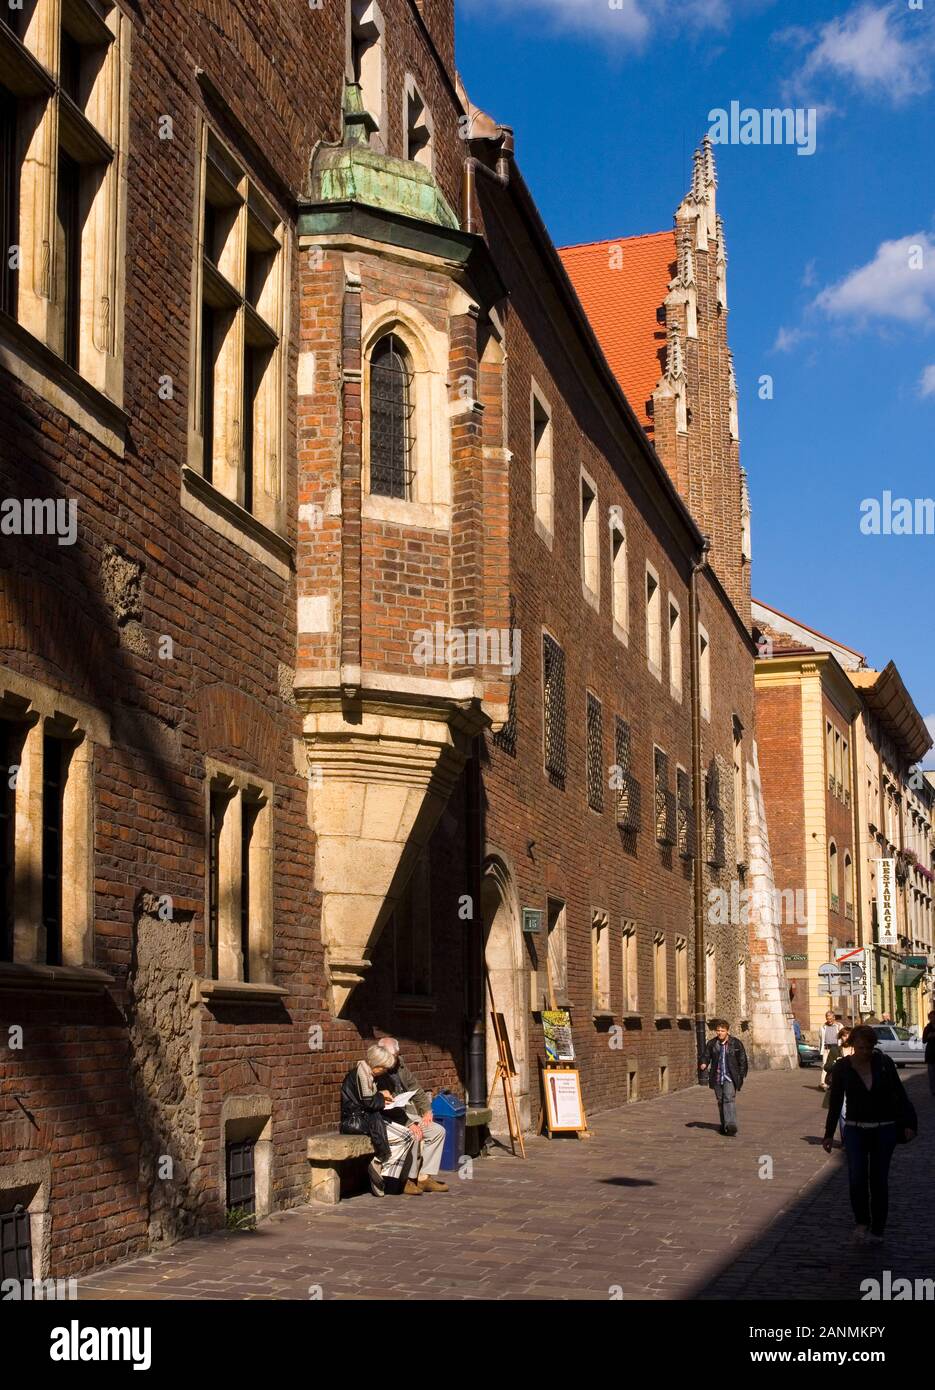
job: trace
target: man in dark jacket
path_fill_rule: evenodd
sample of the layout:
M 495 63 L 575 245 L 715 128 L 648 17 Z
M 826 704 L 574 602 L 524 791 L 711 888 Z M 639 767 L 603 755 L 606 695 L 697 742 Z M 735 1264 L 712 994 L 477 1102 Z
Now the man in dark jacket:
M 721 1134 L 734 1137 L 738 1131 L 736 1112 L 736 1097 L 741 1089 L 748 1070 L 748 1058 L 740 1040 L 730 1035 L 730 1025 L 726 1020 L 716 1019 L 714 1025 L 716 1036 L 707 1043 L 700 1069 L 708 1072 L 709 1086 L 714 1090 L 718 1104 L 721 1123 Z

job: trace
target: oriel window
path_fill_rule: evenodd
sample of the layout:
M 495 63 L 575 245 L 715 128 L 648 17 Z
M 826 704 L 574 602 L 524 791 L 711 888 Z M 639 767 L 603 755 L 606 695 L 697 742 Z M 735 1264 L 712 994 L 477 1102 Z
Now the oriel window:
M 370 366 L 370 490 L 371 494 L 407 500 L 411 497 L 413 444 L 413 375 L 410 357 L 397 334 L 389 333 L 380 338 L 372 350 Z

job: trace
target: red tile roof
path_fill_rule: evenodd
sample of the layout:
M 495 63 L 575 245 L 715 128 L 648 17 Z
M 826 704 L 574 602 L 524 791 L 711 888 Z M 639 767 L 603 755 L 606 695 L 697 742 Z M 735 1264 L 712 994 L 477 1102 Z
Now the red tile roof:
M 559 248 L 559 254 L 608 361 L 631 406 L 651 438 L 653 433 L 652 419 L 646 408 L 663 372 L 666 334 L 658 315 L 676 271 L 677 255 L 674 230 L 644 235 Z

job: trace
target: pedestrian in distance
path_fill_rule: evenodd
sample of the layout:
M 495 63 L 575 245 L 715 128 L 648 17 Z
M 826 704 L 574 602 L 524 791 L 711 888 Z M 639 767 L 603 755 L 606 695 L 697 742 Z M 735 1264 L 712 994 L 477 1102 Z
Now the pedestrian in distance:
M 828 1112 L 822 1146 L 827 1154 L 832 1151 L 834 1131 L 846 1102 L 844 1144 L 848 1167 L 850 1198 L 856 1224 L 854 1238 L 856 1243 L 882 1243 L 887 1219 L 890 1160 L 898 1143 L 913 1141 L 919 1129 L 916 1114 L 892 1060 L 876 1049 L 876 1035 L 871 1027 L 860 1025 L 849 1036 L 853 1054 L 839 1059 L 832 1070 Z
M 825 1068 L 828 1061 L 830 1050 L 837 1045 L 838 1034 L 840 1026 L 832 1010 L 827 1010 L 825 1017 L 825 1021 L 819 1031 L 819 1047 L 821 1051 L 821 1073 L 820 1086 L 822 1090 L 827 1084 L 825 1073 Z
M 922 1040 L 925 1045 L 925 1059 L 927 1066 L 930 1093 L 935 1097 L 935 1010 L 931 1010 L 928 1016 L 929 1020 L 922 1034 Z
M 708 1084 L 714 1091 L 718 1104 L 722 1135 L 733 1136 L 738 1132 L 736 1109 L 736 1100 L 748 1072 L 748 1059 L 742 1043 L 730 1034 L 730 1023 L 723 1019 L 716 1019 L 712 1023 L 716 1036 L 707 1043 L 700 1069 L 708 1074 Z

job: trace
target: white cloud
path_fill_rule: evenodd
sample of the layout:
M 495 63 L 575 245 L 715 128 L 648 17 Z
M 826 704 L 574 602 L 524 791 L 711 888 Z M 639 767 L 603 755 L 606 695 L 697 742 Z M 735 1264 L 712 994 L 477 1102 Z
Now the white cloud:
M 463 0 L 464 9 L 486 15 L 501 13 L 538 25 L 545 18 L 555 29 L 585 32 L 607 38 L 617 38 L 634 47 L 642 45 L 649 37 L 654 26 L 670 33 L 676 28 L 724 28 L 737 10 L 762 8 L 769 0 L 700 0 L 612 0 L 540 0 Z
M 788 353 L 806 336 L 803 330 L 798 328 L 788 329 L 781 326 L 778 331 L 773 347 L 774 352 Z
M 919 384 L 919 394 L 923 397 L 935 395 L 935 365 L 929 365 L 924 368 Z
M 928 90 L 931 84 L 929 69 L 932 53 L 932 32 L 917 13 L 905 13 L 903 26 L 895 19 L 893 6 L 860 3 L 848 13 L 813 29 L 787 31 L 785 36 L 810 49 L 792 85 L 800 91 L 813 86 L 819 78 L 836 77 L 870 93 L 880 93 L 896 103 Z
M 935 243 L 923 232 L 880 244 L 872 261 L 854 270 L 838 282 L 822 291 L 814 301 L 815 306 L 834 319 L 864 322 L 874 319 L 894 320 L 925 327 L 935 324 Z

